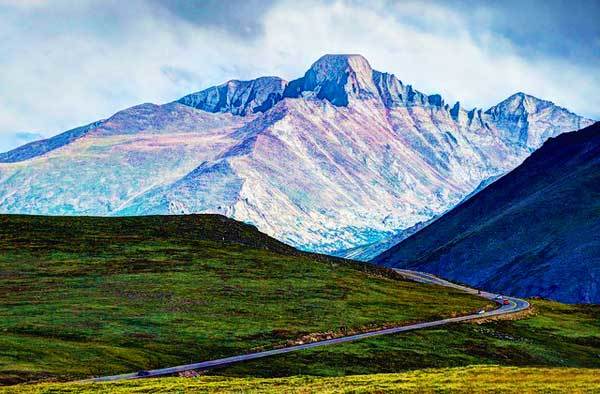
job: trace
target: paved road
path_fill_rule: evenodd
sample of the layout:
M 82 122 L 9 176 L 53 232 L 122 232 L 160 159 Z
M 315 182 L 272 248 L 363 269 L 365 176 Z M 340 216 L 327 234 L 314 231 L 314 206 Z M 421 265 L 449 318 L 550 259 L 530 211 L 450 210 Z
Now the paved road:
M 501 307 L 481 314 L 465 316 L 467 318 L 461 321 L 472 320 L 479 318 L 494 316 L 518 312 L 526 309 L 530 306 L 529 302 L 519 298 L 504 296 L 502 297 L 509 301 L 509 305 L 503 305 L 501 301 L 496 299 L 499 294 L 481 291 L 465 286 L 459 285 L 430 274 L 421 272 L 407 270 L 395 269 L 395 271 L 412 280 L 422 283 L 439 285 L 456 289 L 468 293 L 483 297 L 501 304 Z
M 396 270 L 397 272 L 410 279 L 418 282 L 454 288 L 469 293 L 478 295 L 501 304 L 499 308 L 484 313 L 445 319 L 380 330 L 299 345 L 265 351 L 246 354 L 214 360 L 165 368 L 118 375 L 99 377 L 86 380 L 98 382 L 164 376 L 192 370 L 205 370 L 217 367 L 227 366 L 236 363 L 318 347 L 354 341 L 375 336 L 392 334 L 421 329 L 500 315 L 514 313 L 528 308 L 530 303 L 521 299 L 510 297 L 504 297 L 509 300 L 509 305 L 503 305 L 501 301 L 495 299 L 497 294 L 485 292 L 480 293 L 476 290 L 450 282 L 429 274 L 406 270 Z

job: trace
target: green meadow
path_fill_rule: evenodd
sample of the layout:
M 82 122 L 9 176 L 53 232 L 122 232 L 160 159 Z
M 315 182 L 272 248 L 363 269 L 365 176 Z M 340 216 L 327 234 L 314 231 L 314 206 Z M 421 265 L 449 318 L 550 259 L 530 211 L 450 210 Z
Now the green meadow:
M 8 216 L 0 216 L 0 383 L 7 384 L 55 379 L 62 381 L 162 367 L 219 358 L 325 336 L 333 336 L 472 312 L 491 305 L 484 300 L 447 289 L 404 281 L 389 271 L 358 263 L 300 252 L 260 233 L 253 227 L 215 215 L 120 218 Z
M 161 392 L 178 393 L 320 393 L 376 393 L 391 392 L 414 393 L 510 393 L 517 394 L 540 393 L 600 393 L 600 375 L 597 370 L 566 368 L 526 368 L 491 366 L 472 366 L 467 368 L 430 369 L 390 374 L 358 375 L 331 378 L 304 376 L 299 376 L 284 378 L 234 378 L 216 377 L 148 379 L 113 383 L 69 384 L 45 384 L 0 388 L 0 393 L 130 393 L 157 393 Z

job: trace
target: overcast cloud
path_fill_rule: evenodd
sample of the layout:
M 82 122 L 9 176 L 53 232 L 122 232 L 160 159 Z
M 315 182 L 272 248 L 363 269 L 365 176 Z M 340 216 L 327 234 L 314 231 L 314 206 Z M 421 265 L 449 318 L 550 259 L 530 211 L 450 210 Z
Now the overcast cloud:
M 277 75 L 287 79 L 298 78 L 317 58 L 326 53 L 361 53 L 378 70 L 391 72 L 425 93 L 441 93 L 448 103 L 459 100 L 467 107 L 489 107 L 517 91 L 523 91 L 554 102 L 580 114 L 600 119 L 600 54 L 599 1 L 531 1 L 476 2 L 464 1 L 374 1 L 202 1 L 116 0 L 90 1 L 0 0 L 0 151 L 10 149 L 22 142 L 14 136 L 50 135 L 112 115 L 118 110 L 144 102 L 164 103 L 230 79 L 249 79 L 264 75 Z

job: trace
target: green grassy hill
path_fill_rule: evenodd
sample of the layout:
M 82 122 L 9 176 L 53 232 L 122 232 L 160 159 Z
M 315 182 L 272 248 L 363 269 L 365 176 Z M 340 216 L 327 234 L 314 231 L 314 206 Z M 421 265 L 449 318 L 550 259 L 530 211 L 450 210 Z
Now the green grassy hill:
M 403 281 L 389 271 L 358 263 L 299 252 L 258 232 L 255 228 L 215 215 L 120 218 L 0 216 L 0 384 L 50 379 L 66 380 L 168 366 L 223 357 L 285 344 L 315 333 L 341 334 L 471 312 L 489 304 L 483 300 L 447 289 Z

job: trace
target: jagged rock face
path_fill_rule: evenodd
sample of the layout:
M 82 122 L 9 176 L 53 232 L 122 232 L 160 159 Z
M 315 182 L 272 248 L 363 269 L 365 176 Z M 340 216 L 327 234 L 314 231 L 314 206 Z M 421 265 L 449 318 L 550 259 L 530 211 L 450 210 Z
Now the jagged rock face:
M 257 112 L 264 112 L 269 109 L 282 98 L 283 91 L 288 82 L 278 77 L 262 77 L 257 79 L 249 81 L 244 81 L 232 80 L 222 85 L 210 88 L 197 93 L 191 94 L 178 100 L 179 103 L 209 112 L 227 112 L 236 115 L 244 115 Z
M 444 105 L 440 95 L 433 95 L 429 97 L 422 93 L 414 90 L 410 84 L 406 86 L 392 74 L 373 71 L 373 80 L 377 87 L 378 92 L 384 105 L 389 108 L 414 105 L 425 105 L 429 104 L 440 107 Z
M 199 92 L 165 105 L 146 104 L 125 110 L 77 135 L 77 139 L 54 137 L 50 148 L 27 156 L 20 162 L 14 150 L 5 157 L 17 158 L 14 163 L 0 164 L 0 212 L 19 213 L 120 215 L 203 213 L 218 213 L 255 224 L 260 230 L 303 249 L 330 253 L 378 243 L 407 232 L 400 231 L 441 214 L 456 204 L 483 180 L 503 173 L 517 166 L 532 150 L 530 143 L 523 143 L 500 117 L 501 109 L 490 113 L 447 106 L 439 95 L 424 95 L 390 74 L 374 71 L 362 56 L 327 55 L 316 61 L 303 77 L 287 84 L 281 79 L 270 77 L 244 82 L 235 81 Z M 552 133 L 571 130 L 574 122 L 585 123 L 583 119 L 560 108 L 545 107 L 539 110 L 553 116 Z M 529 111 L 528 129 L 545 132 L 550 127 L 543 115 Z

